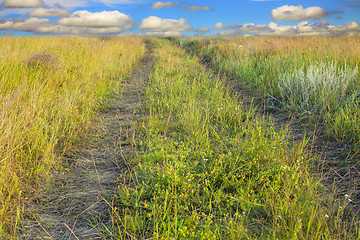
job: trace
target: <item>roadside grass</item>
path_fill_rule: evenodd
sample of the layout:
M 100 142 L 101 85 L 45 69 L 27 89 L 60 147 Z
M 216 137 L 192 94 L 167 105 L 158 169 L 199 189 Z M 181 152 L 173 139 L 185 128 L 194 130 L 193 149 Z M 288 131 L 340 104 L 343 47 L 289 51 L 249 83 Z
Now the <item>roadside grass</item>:
M 338 140 L 357 144 L 360 140 L 359 130 L 356 124 L 356 117 L 359 112 L 360 73 L 358 69 L 360 62 L 359 56 L 360 52 L 360 38 L 265 38 L 257 37 L 244 38 L 231 38 L 195 39 L 190 40 L 178 39 L 172 39 L 188 50 L 195 53 L 218 70 L 236 79 L 242 87 L 246 86 L 251 91 L 264 99 L 268 109 L 279 111 L 287 110 L 295 113 L 313 124 L 324 123 L 320 125 L 328 137 Z
M 96 114 L 96 110 L 113 89 L 120 88 L 122 80 L 139 60 L 144 52 L 144 44 L 142 39 L 134 38 L 111 39 L 59 37 L 60 38 L 1 38 L 0 43 L 0 187 L 0 238 L 16 238 L 16 233 L 19 221 L 23 213 L 24 203 L 29 201 L 36 196 L 37 191 L 51 176 L 52 171 L 63 168 L 62 156 L 65 151 L 71 150 L 72 143 L 76 142 L 78 135 L 85 132 L 91 118 Z
M 108 228 L 107 233 L 119 239 L 314 239 L 354 239 L 359 237 L 357 229 L 353 225 L 342 222 L 346 215 L 346 206 L 350 200 L 345 198 L 340 202 L 333 200 L 328 194 L 324 199 L 324 189 L 309 173 L 309 163 L 314 156 L 308 154 L 306 148 L 306 138 L 299 144 L 289 142 L 287 129 L 275 129 L 271 121 L 257 116 L 252 108 L 246 110 L 242 105 L 241 96 L 230 93 L 219 78 L 208 72 L 197 57 L 189 56 L 182 48 L 172 45 L 168 40 L 153 40 L 155 58 L 154 71 L 150 76 L 144 99 L 146 116 L 138 122 L 137 135 L 132 143 L 137 152 L 127 158 L 128 171 L 119 181 L 118 192 L 112 205 L 113 224 L 112 229 Z

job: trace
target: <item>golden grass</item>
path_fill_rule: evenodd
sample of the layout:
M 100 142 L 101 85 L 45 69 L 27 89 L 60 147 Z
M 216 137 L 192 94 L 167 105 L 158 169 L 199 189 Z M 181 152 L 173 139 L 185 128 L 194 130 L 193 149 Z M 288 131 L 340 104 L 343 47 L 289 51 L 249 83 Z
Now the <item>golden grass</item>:
M 101 100 L 109 94 L 112 89 L 120 87 L 121 82 L 143 55 L 145 47 L 142 39 L 134 38 L 108 39 L 62 37 L 60 38 L 0 38 L 0 45 L 0 213 L 0 235 L 5 234 L 15 235 L 16 227 L 21 216 L 24 199 L 29 198 L 35 193 L 39 186 L 51 176 L 51 171 L 56 167 L 61 165 L 61 155 L 87 126 Z

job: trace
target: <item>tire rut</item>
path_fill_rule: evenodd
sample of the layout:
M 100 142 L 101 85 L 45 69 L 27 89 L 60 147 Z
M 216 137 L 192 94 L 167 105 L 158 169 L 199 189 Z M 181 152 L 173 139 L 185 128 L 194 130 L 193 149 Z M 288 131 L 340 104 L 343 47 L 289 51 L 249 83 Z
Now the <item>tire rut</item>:
M 81 145 L 75 154 L 71 154 L 72 158 L 66 160 L 72 163 L 68 171 L 55 173 L 52 183 L 41 191 L 37 201 L 28 205 L 24 211 L 25 219 L 22 223 L 22 232 L 18 238 L 23 239 L 53 239 L 57 240 L 74 239 L 103 239 L 105 235 L 101 234 L 102 225 L 109 226 L 111 222 L 109 210 L 109 203 L 111 204 L 117 184 L 116 182 L 127 169 L 125 159 L 133 151 L 130 138 L 134 130 L 134 126 L 141 113 L 141 96 L 152 68 L 153 57 L 150 43 L 146 42 L 146 52 L 143 58 L 124 84 L 119 93 L 109 100 L 101 111 L 98 118 L 92 124 L 95 131 L 79 141 Z

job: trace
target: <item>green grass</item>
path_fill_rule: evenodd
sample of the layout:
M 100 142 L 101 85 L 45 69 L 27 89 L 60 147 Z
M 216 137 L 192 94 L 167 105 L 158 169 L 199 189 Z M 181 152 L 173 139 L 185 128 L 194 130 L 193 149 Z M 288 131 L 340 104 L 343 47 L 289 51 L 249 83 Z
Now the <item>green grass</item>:
M 143 40 L 134 38 L 114 39 L 109 40 L 96 38 L 64 38 L 0 38 L 0 45 L 0 145 L 0 238 L 10 237 L 15 238 L 18 224 L 23 212 L 24 203 L 32 200 L 36 195 L 38 190 L 51 176 L 51 172 L 55 169 L 60 169 L 63 165 L 62 154 L 66 151 L 70 151 L 79 134 L 85 133 L 91 119 L 100 105 L 113 90 L 121 88 L 121 82 L 143 55 L 145 46 Z
M 325 201 L 323 190 L 318 181 L 309 174 L 311 157 L 306 152 L 306 138 L 301 144 L 295 144 L 288 141 L 288 131 L 284 129 L 275 129 L 270 121 L 257 117 L 253 108 L 244 110 L 240 96 L 231 94 L 221 81 L 200 64 L 198 57 L 190 56 L 182 49 L 165 40 L 153 40 L 156 62 L 144 97 L 146 117 L 139 121 L 138 135 L 133 143 L 137 150 L 136 154 L 127 160 L 128 170 L 123 182 L 119 185 L 113 208 L 113 229 L 117 229 L 113 234 L 122 239 L 144 239 L 148 238 L 161 239 L 355 239 L 358 233 L 343 222 L 345 207 L 349 201 L 335 202 L 329 195 Z
M 267 104 L 267 108 L 271 109 L 291 111 L 314 124 L 319 124 L 328 137 L 334 139 L 351 143 L 358 143 L 360 139 L 359 131 L 354 124 L 349 124 L 349 119 L 354 119 L 359 110 L 358 104 L 360 87 L 359 80 L 360 73 L 358 69 L 360 62 L 358 55 L 360 53 L 359 38 L 242 38 L 231 38 L 195 39 L 191 40 L 171 39 L 188 50 L 196 54 L 216 69 L 237 80 L 238 84 L 249 91 L 251 95 L 256 95 L 264 99 Z

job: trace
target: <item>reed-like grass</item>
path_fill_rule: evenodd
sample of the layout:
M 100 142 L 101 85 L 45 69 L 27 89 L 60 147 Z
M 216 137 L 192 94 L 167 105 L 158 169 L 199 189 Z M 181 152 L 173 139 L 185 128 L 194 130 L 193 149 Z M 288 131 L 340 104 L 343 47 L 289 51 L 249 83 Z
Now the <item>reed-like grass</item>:
M 309 113 L 314 112 L 320 114 L 323 112 L 337 110 L 339 106 L 346 104 L 360 89 L 356 89 L 358 82 L 358 68 L 352 69 L 345 65 L 342 67 L 335 62 L 321 63 L 314 65 L 310 65 L 307 69 L 301 68 L 291 73 L 285 74 L 279 78 L 278 85 L 274 87 L 277 94 L 283 103 L 282 105 L 290 110 Z
M 231 95 L 219 78 L 210 74 L 197 57 L 187 55 L 181 48 L 171 45 L 167 40 L 154 40 L 155 63 L 144 98 L 146 115 L 139 123 L 138 134 L 133 143 L 138 152 L 128 160 L 129 170 L 119 185 L 113 210 L 114 219 L 112 236 L 122 239 L 310 239 L 351 239 L 358 237 L 353 229 L 347 228 L 341 220 L 348 200 L 336 203 L 330 199 L 323 200 L 320 194 L 323 188 L 308 173 L 310 159 L 305 153 L 306 140 L 298 145 L 288 142 L 286 129 L 275 129 L 269 121 L 257 118 L 253 109 L 244 110 L 241 101 L 241 96 Z
M 79 134 L 85 131 L 98 106 L 114 89 L 119 88 L 124 78 L 139 60 L 144 52 L 144 45 L 143 40 L 135 38 L 112 39 L 60 37 L 62 38 L 0 38 L 0 234 L 1 238 L 15 236 L 18 222 L 21 217 L 24 201 L 30 201 L 40 186 L 51 177 L 51 172 L 56 168 L 61 168 L 61 155 L 69 149 Z

